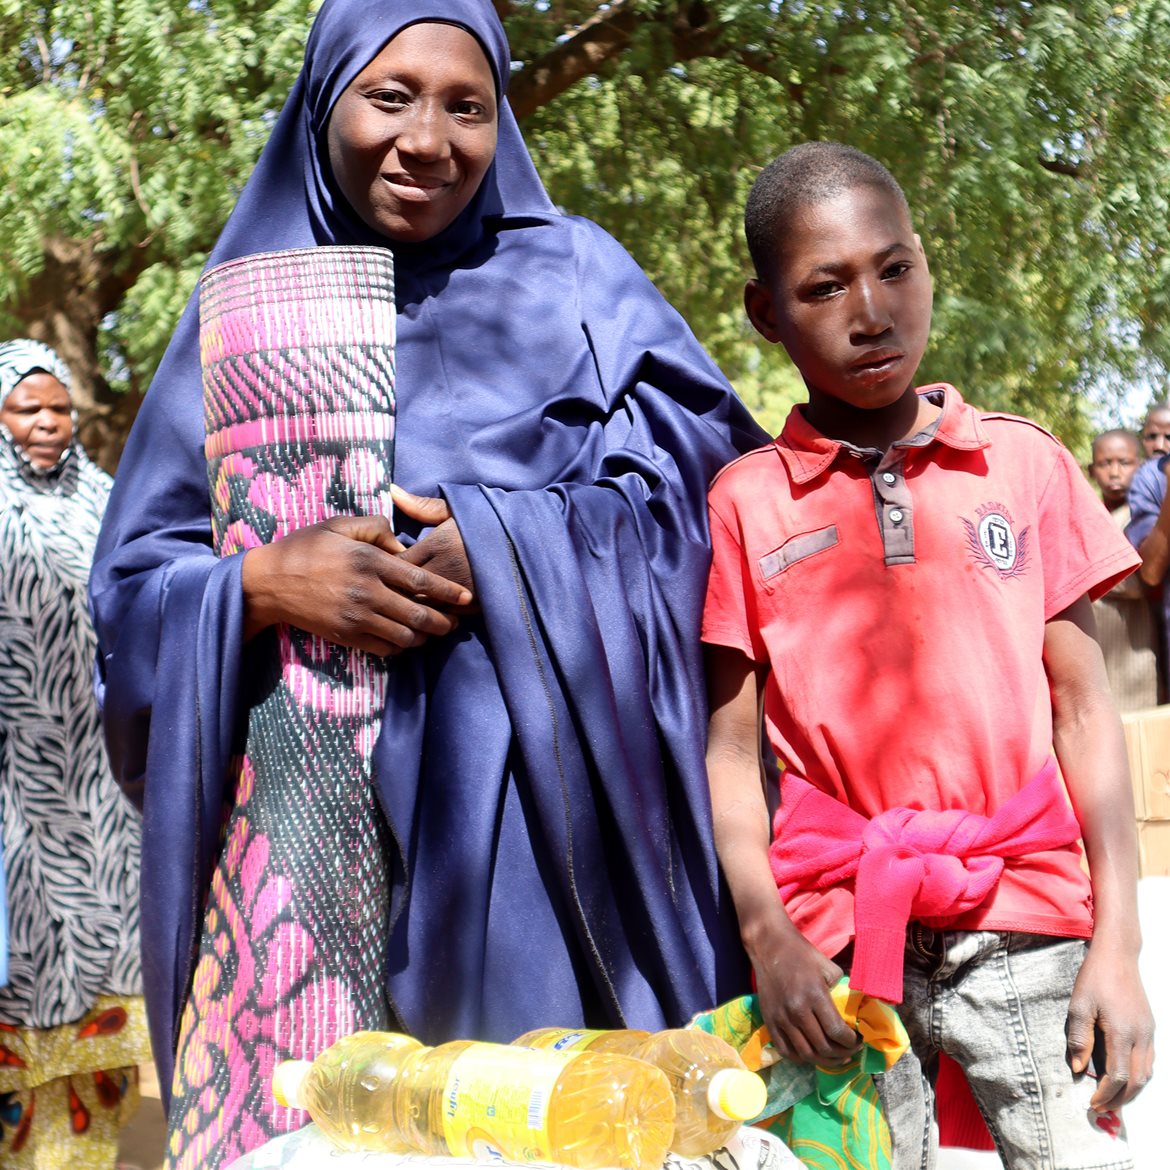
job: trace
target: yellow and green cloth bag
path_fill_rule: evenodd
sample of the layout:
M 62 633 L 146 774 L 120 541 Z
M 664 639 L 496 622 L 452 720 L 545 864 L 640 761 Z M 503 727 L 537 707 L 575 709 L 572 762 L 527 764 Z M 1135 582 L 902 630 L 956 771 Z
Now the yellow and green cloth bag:
M 859 1033 L 865 1043 L 856 1057 L 846 1065 L 832 1068 L 799 1064 L 777 1059 L 754 994 L 745 995 L 695 1017 L 690 1025 L 720 1036 L 738 1050 L 747 1067 L 761 1074 L 768 1088 L 768 1106 L 753 1123 L 777 1135 L 810 1170 L 891 1170 L 891 1139 L 871 1074 L 890 1069 L 910 1044 L 897 1012 L 886 1003 L 850 989 L 847 977 L 832 988 L 832 998 L 844 1020 Z

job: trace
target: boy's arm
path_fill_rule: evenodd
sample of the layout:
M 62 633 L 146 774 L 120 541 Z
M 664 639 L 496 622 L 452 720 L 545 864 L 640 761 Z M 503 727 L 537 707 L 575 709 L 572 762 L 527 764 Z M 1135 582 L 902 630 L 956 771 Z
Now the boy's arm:
M 707 762 L 711 791 L 715 847 L 735 905 L 741 936 L 755 973 L 762 1014 L 776 1048 L 783 1058 L 831 1064 L 846 1062 L 861 1044 L 834 1007 L 828 990 L 842 975 L 841 969 L 802 937 L 786 914 L 769 865 L 770 824 L 759 764 L 760 698 L 765 669 L 736 649 L 709 645 L 705 647 L 710 717 Z
M 1162 583 L 1170 566 L 1170 458 L 1163 465 L 1155 466 L 1152 461 L 1148 471 L 1143 467 L 1131 486 L 1130 501 L 1132 520 L 1126 531 L 1142 556 L 1142 564 L 1137 574 L 1146 586 L 1155 587 Z
M 1106 1067 L 1090 1104 L 1099 1112 L 1117 1108 L 1138 1094 L 1151 1075 L 1153 1056 L 1153 1018 L 1138 975 L 1137 960 L 1141 940 L 1136 907 L 1137 853 L 1135 819 L 1123 732 L 1109 689 L 1087 595 L 1046 623 L 1043 657 L 1052 695 L 1055 749 L 1081 830 L 1092 880 L 1095 924 L 1092 939 L 1073 991 L 1068 1013 L 1068 1045 L 1073 1072 L 1084 1072 L 1092 1058 L 1095 1028 L 1104 1036 Z
M 1142 557 L 1142 564 L 1139 573 L 1144 583 L 1149 586 L 1156 586 L 1162 583 L 1170 566 L 1170 483 L 1162 499 L 1158 515 L 1150 534 L 1142 541 L 1138 551 Z M 1170 460 L 1164 469 L 1170 480 Z

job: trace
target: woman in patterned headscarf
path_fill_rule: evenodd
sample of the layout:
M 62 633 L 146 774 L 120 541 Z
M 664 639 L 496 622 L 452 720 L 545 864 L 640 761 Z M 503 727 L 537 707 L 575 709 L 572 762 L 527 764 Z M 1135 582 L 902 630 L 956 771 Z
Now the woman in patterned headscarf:
M 6 865 L 10 944 L 9 982 L 0 989 L 0 1164 L 8 1170 L 115 1166 L 118 1130 L 137 1103 L 137 1063 L 150 1058 L 140 988 L 138 889 L 139 835 L 136 815 L 110 778 L 92 688 L 94 638 L 85 603 L 90 563 L 111 480 L 89 460 L 75 438 L 68 369 L 51 349 L 35 341 L 19 340 L 0 344 L 0 828 Z

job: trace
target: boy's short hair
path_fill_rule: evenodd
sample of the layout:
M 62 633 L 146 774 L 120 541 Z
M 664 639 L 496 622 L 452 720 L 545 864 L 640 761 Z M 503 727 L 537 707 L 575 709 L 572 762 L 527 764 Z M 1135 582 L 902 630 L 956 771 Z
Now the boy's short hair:
M 790 148 L 764 168 L 754 182 L 745 205 L 744 224 L 748 248 L 759 279 L 766 281 L 773 275 L 789 219 L 800 206 L 830 198 L 859 187 L 875 187 L 892 195 L 909 214 L 909 207 L 903 190 L 891 173 L 877 160 L 855 148 L 836 142 L 812 141 Z
M 1131 443 L 1136 452 L 1141 453 L 1141 445 L 1139 437 L 1135 432 L 1125 428 L 1114 428 L 1100 433 L 1093 438 L 1091 445 L 1092 452 L 1095 458 L 1097 444 L 1107 439 L 1116 438 L 1123 439 Z

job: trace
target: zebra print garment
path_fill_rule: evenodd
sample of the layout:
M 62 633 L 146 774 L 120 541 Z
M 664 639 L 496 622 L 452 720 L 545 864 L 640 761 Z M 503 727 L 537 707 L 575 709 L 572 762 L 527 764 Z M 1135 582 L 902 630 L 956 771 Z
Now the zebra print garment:
M 116 787 L 107 765 L 92 688 L 94 641 L 85 595 L 93 551 L 112 481 L 73 443 L 56 466 L 44 472 L 31 465 L 6 428 L 0 425 L 0 825 L 7 876 L 10 941 L 9 985 L 0 989 L 0 1022 L 47 1029 L 80 1019 L 101 995 L 141 995 L 138 935 L 139 828 L 137 815 Z

